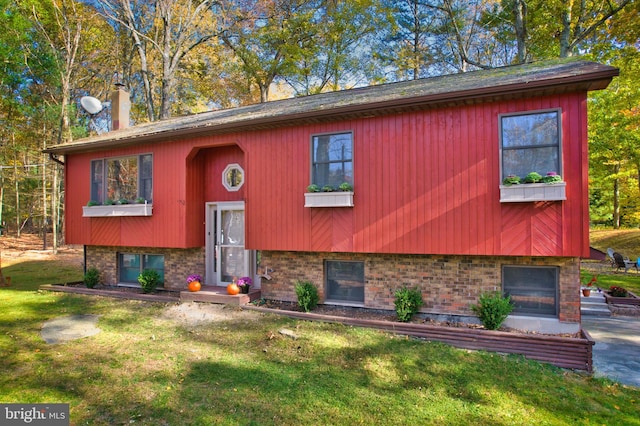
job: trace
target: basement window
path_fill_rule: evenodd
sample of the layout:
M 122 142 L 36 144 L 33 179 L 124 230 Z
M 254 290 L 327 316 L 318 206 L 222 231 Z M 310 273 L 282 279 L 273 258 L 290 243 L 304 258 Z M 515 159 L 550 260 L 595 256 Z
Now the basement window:
M 164 283 L 164 255 L 143 254 L 133 253 L 118 253 L 119 279 L 119 283 L 127 285 L 128 284 L 139 285 L 138 276 L 146 269 L 156 270 L 159 274 L 161 279 L 161 283 Z
M 531 266 L 503 266 L 503 286 L 504 294 L 510 296 L 511 300 L 514 304 L 514 309 L 512 314 L 534 316 L 557 317 L 558 313 L 558 295 L 559 267 Z
M 326 295 L 326 302 L 360 305 L 364 305 L 364 262 L 326 260 L 325 265 Z

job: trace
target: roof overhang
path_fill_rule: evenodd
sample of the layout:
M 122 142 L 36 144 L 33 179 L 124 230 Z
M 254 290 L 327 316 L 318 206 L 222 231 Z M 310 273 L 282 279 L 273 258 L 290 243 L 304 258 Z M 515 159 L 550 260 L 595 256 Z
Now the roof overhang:
M 56 155 L 71 154 L 139 144 L 160 142 L 209 135 L 258 130 L 297 125 L 386 115 L 403 112 L 498 101 L 604 89 L 619 72 L 617 68 L 592 62 L 577 60 L 559 60 L 552 62 L 536 63 L 415 80 L 320 94 L 186 116 L 141 125 L 48 148 L 44 152 Z

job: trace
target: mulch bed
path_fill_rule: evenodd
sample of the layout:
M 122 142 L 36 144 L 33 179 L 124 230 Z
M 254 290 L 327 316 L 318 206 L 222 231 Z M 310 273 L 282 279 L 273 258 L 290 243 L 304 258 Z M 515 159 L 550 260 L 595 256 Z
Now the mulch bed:
M 481 324 L 465 322 L 461 320 L 439 321 L 429 317 L 425 314 L 417 314 L 407 323 L 403 323 L 398 320 L 395 311 L 384 310 L 333 305 L 326 305 L 320 304 L 315 307 L 311 313 L 330 316 L 343 317 L 375 321 L 386 321 L 401 324 L 408 324 L 425 325 L 458 328 L 463 328 L 475 330 L 486 330 Z M 297 303 L 284 301 L 262 299 L 253 303 L 253 305 L 269 309 L 296 312 L 303 312 Z M 543 335 L 545 334 L 533 331 L 515 329 L 502 326 L 498 331 L 513 333 Z M 551 336 L 570 338 L 577 338 L 581 337 L 580 333 L 566 333 L 564 334 L 552 334 Z
M 311 312 L 303 312 L 292 302 L 262 301 L 254 305 L 245 305 L 246 309 L 267 313 L 277 313 L 296 319 L 337 323 L 359 327 L 367 327 L 428 340 L 442 342 L 460 348 L 522 355 L 530 359 L 548 363 L 564 368 L 592 371 L 592 348 L 595 343 L 584 330 L 577 334 L 560 336 L 525 332 L 518 330 L 487 330 L 476 324 L 441 322 L 419 318 L 407 323 L 395 321 L 395 315 L 385 312 L 367 312 L 366 309 L 320 305 Z
M 41 285 L 39 289 L 49 291 L 70 293 L 91 295 L 124 299 L 139 300 L 157 302 L 179 302 L 179 293 L 171 291 L 157 291 L 153 293 L 145 293 L 139 288 L 107 286 L 100 286 L 93 288 L 88 288 L 82 283 L 74 283 L 55 284 L 45 285 Z

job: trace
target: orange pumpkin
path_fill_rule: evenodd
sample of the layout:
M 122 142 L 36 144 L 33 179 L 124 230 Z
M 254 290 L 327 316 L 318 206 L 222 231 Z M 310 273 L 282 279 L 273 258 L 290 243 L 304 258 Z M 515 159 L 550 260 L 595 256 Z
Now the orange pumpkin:
M 236 295 L 240 293 L 240 288 L 234 283 L 232 283 L 227 286 L 227 293 L 230 295 Z
M 189 291 L 194 292 L 196 292 L 200 290 L 201 288 L 201 283 L 198 281 L 193 281 L 189 283 L 188 286 Z

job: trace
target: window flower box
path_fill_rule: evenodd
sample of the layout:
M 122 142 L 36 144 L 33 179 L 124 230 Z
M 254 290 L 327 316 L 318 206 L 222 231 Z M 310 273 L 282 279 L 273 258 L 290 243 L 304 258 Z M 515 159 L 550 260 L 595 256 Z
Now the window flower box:
M 524 202 L 547 201 L 559 201 L 566 200 L 566 182 L 558 182 L 554 183 L 536 183 L 505 185 L 500 185 L 500 202 Z
M 144 204 L 121 204 L 107 205 L 83 206 L 83 217 L 113 217 L 136 216 L 151 216 L 152 214 L 153 205 L 146 203 Z
M 354 207 L 353 198 L 354 193 L 351 191 L 337 191 L 335 192 L 309 192 L 305 193 L 305 207 L 309 208 L 322 207 Z

